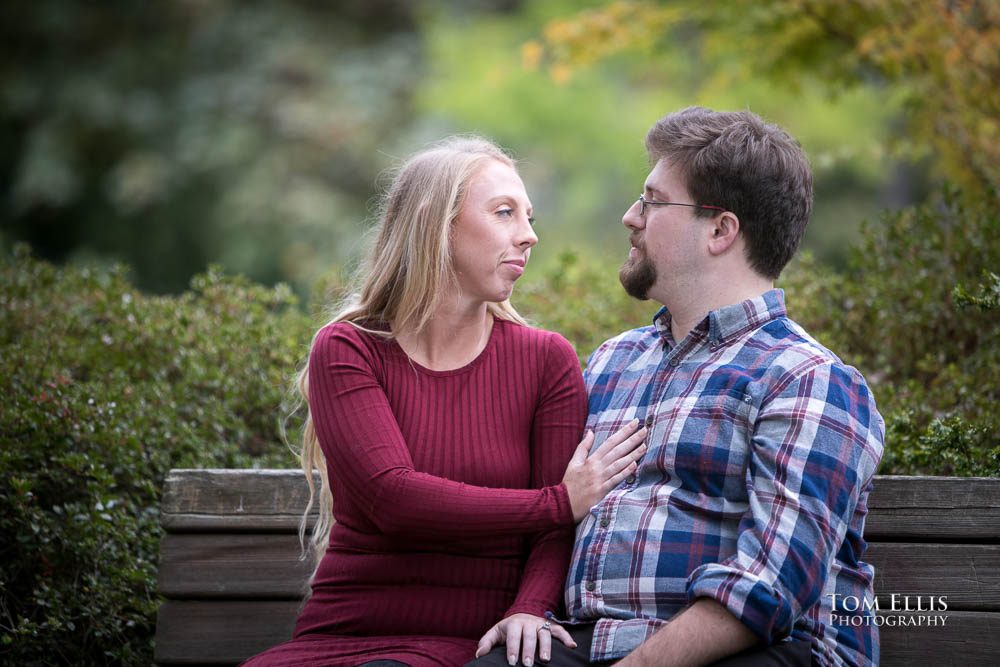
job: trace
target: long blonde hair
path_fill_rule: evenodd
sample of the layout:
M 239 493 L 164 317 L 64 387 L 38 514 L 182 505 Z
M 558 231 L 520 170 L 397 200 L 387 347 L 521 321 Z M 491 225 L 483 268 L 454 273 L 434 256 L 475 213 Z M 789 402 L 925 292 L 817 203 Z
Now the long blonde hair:
M 476 136 L 459 136 L 445 139 L 415 154 L 401 166 L 384 198 L 373 241 L 352 280 L 348 295 L 338 306 L 330 323 L 347 322 L 374 335 L 393 338 L 401 332 L 418 333 L 424 330 L 439 305 L 442 293 L 455 284 L 450 249 L 450 231 L 464 201 L 471 180 L 488 161 L 495 160 L 514 167 L 514 161 L 492 142 Z M 310 410 L 305 422 L 300 460 L 310 491 L 309 501 L 300 523 L 299 535 L 303 546 L 308 517 L 317 495 L 312 472 L 317 470 L 321 478 L 319 497 L 319 515 L 310 539 L 310 549 L 315 571 L 326 551 L 333 522 L 332 508 L 333 502 L 327 465 L 321 450 Z M 486 304 L 493 317 L 526 324 L 508 301 Z M 307 363 L 298 375 L 296 384 L 300 398 L 308 407 L 308 367 Z M 373 329 L 368 325 L 374 321 L 386 326 Z

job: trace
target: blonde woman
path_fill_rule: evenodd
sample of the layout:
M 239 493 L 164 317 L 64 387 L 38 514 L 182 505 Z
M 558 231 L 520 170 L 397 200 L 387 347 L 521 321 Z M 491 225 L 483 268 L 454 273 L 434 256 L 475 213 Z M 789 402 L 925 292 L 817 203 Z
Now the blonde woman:
M 632 423 L 588 456 L 593 435 L 580 439 L 586 412 L 586 397 L 575 352 L 562 336 L 527 326 L 508 301 L 536 243 L 531 204 L 512 160 L 491 142 L 476 138 L 452 138 L 415 155 L 401 168 L 385 200 L 374 243 L 358 275 L 355 293 L 316 335 L 299 385 L 310 409 L 301 462 L 309 480 L 315 468 L 322 474 L 321 519 L 311 538 L 317 566 L 311 581 L 312 593 L 298 618 L 293 639 L 250 660 L 249 665 L 460 665 L 472 659 L 484 632 L 498 632 L 516 661 L 547 660 L 553 638 L 574 645 L 566 630 L 545 620 L 559 608 L 575 522 L 635 468 L 645 433 Z

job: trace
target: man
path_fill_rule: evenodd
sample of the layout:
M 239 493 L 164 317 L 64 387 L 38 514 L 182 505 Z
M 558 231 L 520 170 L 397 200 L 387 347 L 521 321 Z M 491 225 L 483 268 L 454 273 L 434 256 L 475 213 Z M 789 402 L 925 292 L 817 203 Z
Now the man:
M 862 534 L 872 479 L 882 454 L 884 425 L 862 376 L 813 339 L 786 315 L 783 293 L 772 285 L 799 245 L 811 209 L 812 177 L 805 155 L 788 133 L 748 112 L 722 113 L 692 107 L 658 120 L 645 139 L 652 166 L 641 197 L 622 217 L 633 246 L 619 276 L 629 295 L 663 303 L 652 325 L 626 332 L 598 347 L 584 372 L 589 395 L 589 425 L 600 442 L 627 421 L 638 419 L 648 428 L 647 450 L 636 472 L 595 506 L 579 526 L 566 589 L 568 629 L 578 647 L 566 648 L 562 628 L 542 629 L 538 635 L 539 656 L 555 665 L 571 664 L 668 665 L 865 665 L 878 663 L 878 635 L 873 619 L 872 567 L 861 561 L 866 546 Z

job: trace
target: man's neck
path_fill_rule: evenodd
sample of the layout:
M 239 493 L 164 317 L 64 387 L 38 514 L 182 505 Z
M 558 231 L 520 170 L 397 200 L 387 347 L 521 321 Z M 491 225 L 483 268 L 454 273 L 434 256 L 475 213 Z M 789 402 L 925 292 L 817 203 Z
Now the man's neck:
M 707 281 L 695 288 L 684 290 L 677 290 L 677 294 L 666 294 L 663 299 L 657 299 L 666 306 L 671 316 L 671 330 L 674 340 L 678 343 L 712 311 L 750 299 L 758 297 L 774 287 L 772 280 L 757 276 L 741 280 L 734 280 L 728 283 L 724 281 Z

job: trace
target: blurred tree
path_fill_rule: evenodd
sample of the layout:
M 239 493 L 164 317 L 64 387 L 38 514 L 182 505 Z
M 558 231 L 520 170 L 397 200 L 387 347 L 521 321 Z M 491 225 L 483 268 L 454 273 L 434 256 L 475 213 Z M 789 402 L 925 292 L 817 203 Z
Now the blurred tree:
M 803 81 L 798 89 L 765 77 L 735 77 L 727 60 L 702 55 L 713 34 L 687 23 L 681 30 L 678 10 L 646 3 L 616 4 L 619 13 L 609 18 L 598 14 L 603 4 L 580 15 L 580 1 L 550 0 L 524 4 L 518 11 L 503 15 L 469 15 L 442 21 L 433 15 L 422 20 L 427 40 L 427 75 L 417 94 L 419 117 L 430 135 L 454 125 L 492 135 L 521 158 L 523 174 L 534 203 L 541 242 L 533 261 L 554 262 L 562 249 L 612 251 L 620 258 L 627 251 L 620 223 L 622 212 L 636 196 L 647 171 L 642 139 L 649 126 L 666 112 L 696 103 L 716 108 L 750 108 L 789 129 L 803 144 L 812 159 L 817 186 L 814 219 L 804 243 L 820 260 L 846 266 L 847 248 L 862 218 L 875 217 L 884 206 L 903 206 L 923 196 L 920 168 L 905 172 L 883 148 L 883 140 L 897 122 L 898 105 L 870 87 L 856 87 L 831 100 L 827 89 L 817 81 Z M 569 51 L 556 53 L 549 41 L 566 38 Z M 602 36 L 574 41 L 572 35 L 602 31 Z M 679 32 L 664 36 L 666 26 L 676 26 Z
M 147 3 L 126 2 L 81 3 L 70 0 L 37 0 L 0 5 L 0 242 L 26 239 L 45 257 L 128 261 L 141 288 L 177 292 L 212 260 L 266 283 L 284 279 L 303 284 L 319 273 L 319 264 L 350 257 L 375 176 L 385 165 L 384 149 L 411 115 L 410 99 L 423 62 L 411 4 L 400 0 L 349 0 L 335 3 L 242 1 Z
M 804 94 L 792 94 L 763 79 L 737 81 L 715 73 L 718 62 L 701 57 L 715 32 L 699 29 L 668 41 L 661 37 L 678 13 L 643 23 L 642 40 L 626 32 L 633 56 L 614 56 L 618 43 L 581 61 L 602 61 L 587 72 L 567 70 L 559 87 L 536 65 L 548 61 L 530 41 L 542 26 L 577 11 L 581 3 L 563 0 L 540 2 L 436 0 L 416 5 L 398 0 L 270 3 L 263 0 L 138 4 L 117 0 L 96 4 L 57 0 L 19 1 L 0 6 L 0 248 L 25 239 L 46 259 L 129 263 L 140 289 L 178 292 L 211 261 L 265 283 L 286 280 L 304 294 L 320 274 L 353 258 L 373 206 L 373 185 L 386 167 L 425 142 L 453 132 L 478 131 L 497 138 L 523 160 L 525 177 L 543 222 L 542 260 L 556 246 L 605 244 L 621 237 L 617 222 L 643 175 L 642 133 L 665 110 L 696 102 L 730 108 L 749 106 L 794 130 L 814 158 L 822 193 L 815 207 L 817 221 L 805 242 L 824 260 L 842 259 L 856 221 L 875 214 L 892 182 L 880 144 L 895 107 L 868 91 L 845 93 L 831 106 L 816 84 L 803 83 Z M 641 21 L 644 3 L 630 3 L 636 10 L 619 18 L 625 26 Z
M 804 81 L 824 81 L 833 90 L 874 82 L 888 82 L 884 94 L 899 98 L 905 108 L 909 139 L 895 142 L 896 148 L 916 157 L 932 151 L 940 174 L 959 183 L 976 196 L 998 191 L 1000 184 L 1000 26 L 1000 4 L 990 0 L 730 0 L 722 3 L 700 0 L 614 0 L 547 24 L 542 42 L 530 42 L 524 47 L 534 63 L 546 65 L 554 81 L 566 81 L 575 70 L 620 52 L 644 47 L 656 38 L 690 44 L 699 57 L 731 65 L 717 68 L 713 76 L 742 78 L 762 73 L 782 82 L 802 85 Z M 692 41 L 692 34 L 705 37 Z

